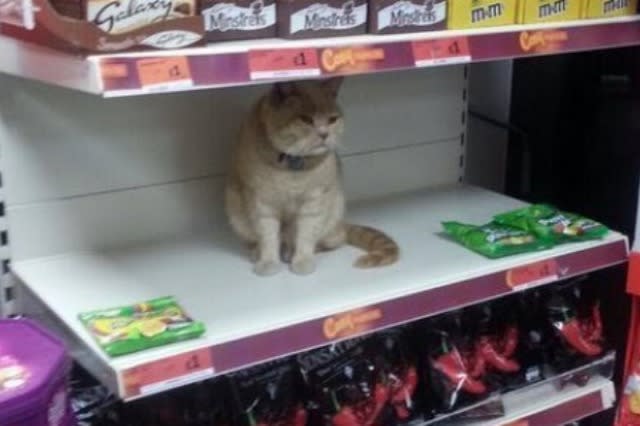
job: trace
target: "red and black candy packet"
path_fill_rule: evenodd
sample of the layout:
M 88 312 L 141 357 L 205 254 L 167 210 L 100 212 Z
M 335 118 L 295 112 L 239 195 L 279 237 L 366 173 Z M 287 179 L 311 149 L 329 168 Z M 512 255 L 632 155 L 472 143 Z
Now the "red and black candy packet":
M 301 391 L 301 380 L 296 366 L 291 358 L 283 358 L 231 374 L 228 378 L 233 402 L 233 411 L 234 425 L 251 426 L 306 426 L 308 417 Z

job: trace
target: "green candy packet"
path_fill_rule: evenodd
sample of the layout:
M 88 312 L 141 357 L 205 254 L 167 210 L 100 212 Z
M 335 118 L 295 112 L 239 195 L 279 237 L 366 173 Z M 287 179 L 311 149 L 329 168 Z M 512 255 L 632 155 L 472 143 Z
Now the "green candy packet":
M 601 224 L 595 221 L 579 215 L 560 211 L 550 205 L 542 204 L 535 204 L 530 206 L 498 215 L 494 217 L 495 221 L 501 224 L 513 226 L 533 233 L 541 238 L 551 240 L 557 243 L 576 241 L 581 241 L 601 238 L 609 232 L 608 228 Z
M 201 336 L 205 331 L 204 324 L 191 319 L 173 297 L 163 297 L 132 305 L 115 308 L 84 313 L 79 314 L 79 319 L 106 353 L 111 356 L 118 356 Z
M 480 226 L 451 221 L 441 223 L 447 233 L 457 241 L 466 247 L 489 258 L 497 258 L 512 255 L 543 250 L 553 247 L 552 243 L 541 239 L 529 232 L 506 225 L 500 224 L 493 222 Z

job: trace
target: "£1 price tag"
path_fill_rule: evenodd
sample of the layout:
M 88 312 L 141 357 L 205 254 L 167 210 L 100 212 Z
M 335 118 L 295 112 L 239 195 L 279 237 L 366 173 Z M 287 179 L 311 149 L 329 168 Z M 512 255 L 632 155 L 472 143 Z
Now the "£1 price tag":
M 472 58 L 467 37 L 456 37 L 454 38 L 434 39 L 432 45 L 432 52 L 434 63 L 435 65 L 456 64 L 466 63 L 470 62 Z
M 414 58 L 414 63 L 416 67 L 422 67 L 431 66 L 435 63 L 433 55 L 432 40 L 421 40 L 412 42 L 412 50 Z
M 193 86 L 193 82 L 187 57 L 181 56 L 177 57 L 140 59 L 136 64 L 141 87 L 144 91 L 153 92 L 159 92 L 179 90 L 188 88 Z
M 320 76 L 321 72 L 316 49 L 310 48 L 305 49 L 283 49 L 257 50 L 249 52 L 249 70 L 251 80 L 272 79 Z
M 124 389 L 126 397 L 132 397 L 146 395 L 160 392 L 186 384 L 212 377 L 215 372 L 210 348 L 206 348 L 176 355 L 154 361 L 131 368 L 123 372 Z
M 556 259 L 550 259 L 548 260 L 542 261 L 516 267 L 506 272 L 506 284 L 514 290 L 523 290 L 529 287 L 539 285 L 558 280 L 559 278 L 559 268 Z

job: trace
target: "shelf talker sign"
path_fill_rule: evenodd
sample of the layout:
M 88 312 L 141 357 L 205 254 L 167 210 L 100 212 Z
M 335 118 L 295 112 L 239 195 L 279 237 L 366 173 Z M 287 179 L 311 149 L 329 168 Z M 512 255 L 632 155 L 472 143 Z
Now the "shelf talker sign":
M 162 392 L 182 385 L 199 381 L 212 377 L 215 372 L 210 348 L 206 348 L 172 356 L 131 368 L 123 372 L 122 377 L 125 397 L 129 398 Z
M 300 49 L 283 49 L 257 50 L 249 52 L 249 74 L 251 80 L 277 79 L 288 78 L 302 78 L 319 76 L 321 72 L 318 61 L 318 57 L 316 49 L 310 48 L 302 48 Z

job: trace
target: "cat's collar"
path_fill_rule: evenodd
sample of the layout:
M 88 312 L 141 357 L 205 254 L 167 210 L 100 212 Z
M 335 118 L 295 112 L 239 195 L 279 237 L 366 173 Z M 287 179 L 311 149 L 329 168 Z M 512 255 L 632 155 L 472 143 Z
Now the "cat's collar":
M 304 171 L 313 169 L 320 164 L 330 155 L 331 151 L 318 155 L 300 156 L 293 155 L 273 149 L 274 160 L 274 164 L 276 167 L 286 169 L 292 171 Z
M 304 170 L 306 161 L 304 156 L 297 156 L 288 154 L 283 152 L 279 152 L 277 162 L 282 165 L 291 170 L 296 171 Z

